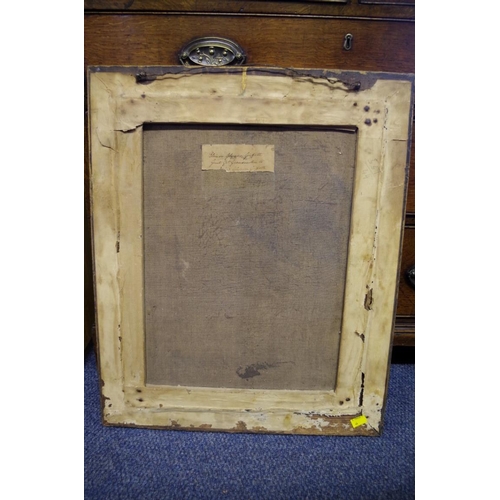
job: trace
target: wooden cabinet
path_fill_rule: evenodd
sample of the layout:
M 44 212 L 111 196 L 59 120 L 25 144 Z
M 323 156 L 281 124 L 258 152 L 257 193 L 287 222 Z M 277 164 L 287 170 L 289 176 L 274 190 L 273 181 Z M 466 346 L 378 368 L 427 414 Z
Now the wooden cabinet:
M 361 0 L 329 1 L 268 1 L 146 0 L 85 0 L 85 71 L 88 65 L 179 65 L 178 53 L 184 44 L 197 37 L 214 36 L 232 39 L 243 47 L 247 55 L 246 64 L 254 66 L 278 66 L 290 68 L 316 68 L 407 73 L 414 73 L 415 10 L 411 0 L 384 2 Z M 414 345 L 415 313 L 415 293 L 404 274 L 414 263 L 415 204 L 414 189 L 414 148 L 412 150 L 405 233 L 394 345 Z M 92 287 L 86 293 L 86 329 L 92 329 Z M 351 47 L 347 51 L 345 47 L 346 35 L 351 35 Z M 91 253 L 89 244 L 86 248 L 88 268 Z M 90 225 L 87 202 L 86 228 Z M 88 185 L 85 193 L 88 200 Z

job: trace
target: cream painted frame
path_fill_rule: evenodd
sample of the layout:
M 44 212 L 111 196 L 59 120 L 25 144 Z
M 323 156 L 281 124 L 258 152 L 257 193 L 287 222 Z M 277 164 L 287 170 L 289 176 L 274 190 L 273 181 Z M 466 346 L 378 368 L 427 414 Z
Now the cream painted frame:
M 92 220 L 97 327 L 98 362 L 101 380 L 102 411 L 104 424 L 175 429 L 342 435 L 378 435 L 381 431 L 386 398 L 396 299 L 408 170 L 414 82 L 412 75 L 267 68 L 91 67 L 88 74 Z M 198 123 L 302 125 L 322 125 L 356 127 L 358 135 L 354 193 L 337 383 L 332 391 L 256 390 L 145 385 L 142 216 L 142 136 L 143 123 Z M 355 427 L 350 420 L 362 414 L 368 421 Z

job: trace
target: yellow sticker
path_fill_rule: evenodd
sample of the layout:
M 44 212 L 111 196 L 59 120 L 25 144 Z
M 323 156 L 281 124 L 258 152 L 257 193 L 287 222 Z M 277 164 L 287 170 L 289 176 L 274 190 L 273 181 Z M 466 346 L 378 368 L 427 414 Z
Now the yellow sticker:
M 367 418 L 363 415 L 361 415 L 352 419 L 351 420 L 352 427 L 355 428 L 359 426 L 363 425 L 367 423 Z

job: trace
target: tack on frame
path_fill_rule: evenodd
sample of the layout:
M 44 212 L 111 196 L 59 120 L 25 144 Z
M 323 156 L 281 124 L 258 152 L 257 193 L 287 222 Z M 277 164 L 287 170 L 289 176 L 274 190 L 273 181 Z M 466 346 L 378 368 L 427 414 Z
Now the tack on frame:
M 103 420 L 104 424 L 173 429 L 338 435 L 379 435 L 382 429 L 395 313 L 407 181 L 414 79 L 412 75 L 270 68 L 91 67 L 89 71 L 89 121 L 94 282 L 96 298 L 97 338 Z M 177 124 L 255 124 L 262 125 L 351 127 L 357 132 L 356 159 L 340 343 L 335 387 L 328 390 L 283 390 L 206 387 L 162 386 L 146 384 L 144 312 L 143 183 L 143 125 L 148 123 Z M 363 415 L 367 422 L 358 426 L 352 424 L 353 418 Z

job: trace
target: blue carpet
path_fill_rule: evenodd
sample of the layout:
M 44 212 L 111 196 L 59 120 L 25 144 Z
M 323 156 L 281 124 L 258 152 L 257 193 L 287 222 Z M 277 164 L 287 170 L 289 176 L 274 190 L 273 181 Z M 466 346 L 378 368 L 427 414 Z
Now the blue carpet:
M 85 499 L 129 499 L 133 500 L 180 499 L 273 499 L 310 499 L 369 500 L 414 499 L 415 493 L 415 410 L 414 399 L 415 373 L 413 364 L 392 365 L 384 429 L 381 437 L 340 437 L 211 433 L 107 427 L 101 425 L 98 377 L 94 352 L 90 349 L 85 356 Z

